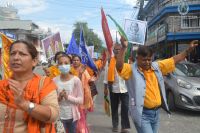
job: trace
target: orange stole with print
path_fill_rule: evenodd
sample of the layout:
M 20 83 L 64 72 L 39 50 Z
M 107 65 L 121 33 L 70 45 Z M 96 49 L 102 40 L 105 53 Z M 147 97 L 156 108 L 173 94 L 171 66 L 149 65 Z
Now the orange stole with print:
M 35 103 L 40 104 L 40 101 L 51 92 L 56 89 L 56 87 L 54 83 L 52 82 L 50 78 L 46 78 L 43 86 L 46 89 L 41 89 L 40 93 L 39 90 L 39 84 L 41 77 L 37 75 L 36 75 L 28 82 L 24 92 L 24 98 Z M 7 105 L 7 111 L 9 108 L 13 108 L 15 111 L 16 113 L 16 109 L 20 109 L 18 108 L 14 101 L 14 96 L 12 90 L 11 91 L 8 84 L 8 80 L 1 80 L 0 83 L 0 103 L 3 104 Z M 40 126 L 41 122 L 40 121 L 35 119 L 30 116 L 29 116 L 27 112 L 24 112 L 24 120 L 27 121 L 27 133 L 40 133 Z M 45 126 L 46 133 L 55 133 L 55 129 L 53 124 L 51 123 L 46 123 Z M 5 118 L 5 123 L 9 124 L 10 123 L 12 123 L 10 129 L 15 130 L 13 129 L 14 125 L 13 121 L 15 121 L 15 119 L 9 120 L 9 118 L 7 122 Z M 5 127 L 6 124 L 5 124 L 4 125 L 4 132 L 2 133 L 6 133 L 7 131 Z M 12 118 L 15 118 L 15 113 L 14 113 Z M 45 86 L 49 85 L 46 88 Z M 11 133 L 14 131 L 10 131 Z

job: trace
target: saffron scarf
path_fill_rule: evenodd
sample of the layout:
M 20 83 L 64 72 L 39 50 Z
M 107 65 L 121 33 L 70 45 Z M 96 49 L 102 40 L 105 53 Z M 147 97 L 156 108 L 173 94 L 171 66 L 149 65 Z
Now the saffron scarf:
M 37 75 L 36 75 L 28 82 L 24 92 L 24 98 L 37 104 L 40 104 L 40 101 L 51 92 L 57 88 L 50 78 L 46 78 L 44 82 L 43 86 L 40 92 L 39 91 L 39 84 L 41 77 Z M 14 100 L 14 96 L 12 91 L 9 87 L 8 82 L 8 80 L 4 80 L 0 81 L 0 103 L 5 104 L 3 105 L 7 105 L 7 111 L 9 108 L 18 109 L 20 108 L 15 104 Z M 33 118 L 26 112 L 24 112 L 24 121 L 28 122 L 27 123 L 27 133 L 40 133 L 41 123 L 40 121 Z M 55 133 L 55 129 L 53 124 L 51 123 L 46 123 L 44 124 L 45 128 L 45 132 L 48 133 Z M 6 133 L 5 126 L 4 128 L 4 132 Z M 14 114 L 13 118 L 15 118 L 15 115 L 17 114 Z M 10 131 L 11 133 L 14 131 Z M 9 97 L 9 101 L 8 99 Z M 1 107 L 1 104 L 0 105 Z
M 115 72 L 116 60 L 113 56 L 110 60 L 109 66 L 108 69 L 108 73 L 107 78 L 108 76 L 108 82 L 109 82 L 113 83 L 115 79 L 114 75 L 115 77 Z
M 49 66 L 50 76 L 48 77 L 53 78 L 57 76 L 60 75 L 60 72 L 57 66 L 55 65 L 50 67 Z

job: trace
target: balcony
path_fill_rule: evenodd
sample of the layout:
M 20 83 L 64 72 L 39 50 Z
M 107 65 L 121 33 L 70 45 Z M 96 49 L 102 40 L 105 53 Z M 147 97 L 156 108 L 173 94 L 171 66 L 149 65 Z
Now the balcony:
M 156 25 L 155 25 L 151 28 L 150 28 L 148 33 L 146 45 L 151 45 L 162 41 L 165 40 L 168 34 L 168 33 L 176 35 L 177 34 L 182 34 L 180 35 L 189 34 L 194 34 L 199 33 L 200 29 L 200 15 L 196 13 L 197 14 L 194 13 L 190 14 L 186 15 L 188 16 L 171 16 L 167 17 L 164 24 Z
M 173 33 L 178 32 L 199 32 L 200 30 L 200 15 L 196 14 L 190 14 L 186 16 L 172 16 L 168 17 L 166 21 L 167 21 L 168 25 L 168 32 L 175 32 Z
M 159 4 L 159 8 L 160 10 L 166 7 L 180 5 L 180 0 L 164 0 L 160 3 Z M 200 0 L 188 0 L 187 3 L 189 5 L 191 5 L 200 4 Z

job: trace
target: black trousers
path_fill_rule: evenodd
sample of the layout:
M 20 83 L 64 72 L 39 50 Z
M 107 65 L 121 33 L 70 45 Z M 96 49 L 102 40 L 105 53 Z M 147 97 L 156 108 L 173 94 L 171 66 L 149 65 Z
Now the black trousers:
M 111 104 L 112 118 L 112 124 L 114 128 L 117 128 L 119 123 L 118 111 L 120 100 L 121 102 L 121 125 L 122 129 L 126 129 L 131 127 L 130 126 L 128 114 L 129 97 L 128 92 L 126 93 L 114 93 L 110 91 L 110 100 Z

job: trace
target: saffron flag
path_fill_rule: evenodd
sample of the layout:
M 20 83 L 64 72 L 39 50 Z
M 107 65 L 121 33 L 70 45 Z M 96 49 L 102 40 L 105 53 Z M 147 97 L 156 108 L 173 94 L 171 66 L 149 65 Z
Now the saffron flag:
M 98 71 L 96 66 L 89 54 L 87 50 L 84 38 L 83 31 L 84 30 L 81 30 L 80 37 L 80 45 L 79 46 L 81 55 L 82 63 L 83 64 L 85 64 L 92 69 L 97 72 Z
M 114 23 L 116 26 L 120 35 L 126 39 L 128 41 L 127 35 L 126 35 L 124 31 L 121 27 L 117 22 L 117 21 L 113 19 L 115 18 L 113 18 L 109 15 L 107 15 Z M 125 56 L 125 62 L 127 63 L 131 53 L 131 45 L 129 42 L 128 46 Z
M 12 73 L 9 66 L 9 53 L 10 47 L 13 41 L 3 34 L 1 32 L 0 35 L 2 42 L 2 46 L 1 51 L 2 49 L 1 54 L 2 52 L 1 60 L 2 72 L 2 76 L 4 80 L 5 79 L 9 78 L 12 74 Z
M 107 47 L 109 53 L 111 57 L 112 55 L 112 50 L 113 42 L 111 34 L 109 28 L 105 14 L 103 10 L 103 8 L 101 8 L 102 23 L 102 28 L 103 32 Z
M 76 45 L 76 41 L 73 33 L 70 41 L 70 42 L 66 51 L 67 54 L 71 54 L 74 55 L 72 54 L 80 55 L 79 50 L 79 48 L 77 44 Z

